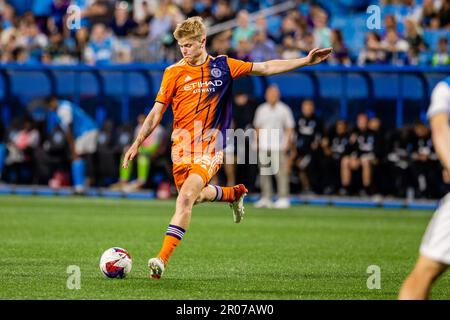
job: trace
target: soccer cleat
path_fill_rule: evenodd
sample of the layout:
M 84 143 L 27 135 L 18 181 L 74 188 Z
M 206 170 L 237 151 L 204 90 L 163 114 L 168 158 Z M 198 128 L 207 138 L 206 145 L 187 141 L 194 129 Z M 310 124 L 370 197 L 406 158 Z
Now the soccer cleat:
M 150 271 L 149 277 L 152 279 L 160 279 L 163 273 L 165 268 L 165 264 L 163 260 L 159 257 L 155 257 L 157 258 L 151 258 L 148 262 L 149 271 Z
M 248 192 L 248 191 L 243 184 L 240 184 L 234 187 L 235 197 L 235 201 L 229 204 L 231 209 L 233 210 L 233 218 L 235 223 L 239 223 L 242 220 L 245 213 L 244 208 L 244 199 Z

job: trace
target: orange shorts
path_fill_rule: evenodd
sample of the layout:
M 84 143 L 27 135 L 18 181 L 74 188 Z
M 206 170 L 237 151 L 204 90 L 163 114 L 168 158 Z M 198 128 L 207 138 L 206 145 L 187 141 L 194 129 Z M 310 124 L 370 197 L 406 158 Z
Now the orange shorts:
M 217 152 L 214 154 L 205 154 L 198 156 L 187 157 L 185 161 L 181 161 L 173 164 L 173 175 L 175 184 L 178 191 L 180 190 L 183 184 L 188 177 L 191 173 L 195 173 L 199 175 L 203 180 L 205 187 L 213 176 L 217 173 L 221 166 L 223 162 L 223 152 Z

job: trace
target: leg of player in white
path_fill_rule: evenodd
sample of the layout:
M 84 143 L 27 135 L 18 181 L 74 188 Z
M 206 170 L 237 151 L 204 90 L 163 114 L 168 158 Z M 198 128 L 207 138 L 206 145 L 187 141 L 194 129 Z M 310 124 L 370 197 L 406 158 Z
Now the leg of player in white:
M 428 299 L 432 285 L 447 268 L 450 264 L 450 193 L 442 201 L 429 224 L 420 248 L 420 255 L 414 268 L 403 284 L 400 291 L 399 298 L 403 300 Z M 450 107 L 450 77 L 438 84 L 433 91 L 431 104 L 427 114 L 430 121 L 433 138 L 433 143 L 445 170 L 450 171 L 450 127 L 449 123 Z
M 399 299 L 408 300 L 428 299 L 432 284 L 436 281 L 441 274 L 445 271 L 450 263 L 450 195 L 447 195 L 439 209 L 435 213 L 431 221 L 423 238 L 420 250 L 420 255 L 413 270 L 405 281 L 400 291 Z

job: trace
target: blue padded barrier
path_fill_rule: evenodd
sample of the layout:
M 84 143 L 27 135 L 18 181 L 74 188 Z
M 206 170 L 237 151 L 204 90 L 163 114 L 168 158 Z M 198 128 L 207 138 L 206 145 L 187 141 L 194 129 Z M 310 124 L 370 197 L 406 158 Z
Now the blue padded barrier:
M 268 78 L 268 84 L 274 84 L 278 86 L 280 90 L 282 98 L 288 98 L 310 97 L 315 95 L 313 82 L 310 77 L 303 73 L 287 73 L 289 74 L 284 74 L 272 76 Z
M 52 93 L 52 85 L 51 80 L 49 76 L 46 72 L 30 70 L 30 71 L 25 70 L 10 70 L 7 72 L 9 76 L 11 83 L 11 94 L 16 96 L 20 99 L 22 103 L 28 103 L 32 99 L 36 97 L 44 97 Z
M 385 114 L 396 119 L 387 121 L 398 126 L 402 125 L 405 119 L 411 119 L 428 107 L 431 90 L 437 82 L 450 74 L 450 67 L 414 67 L 410 66 L 398 67 L 385 65 L 357 66 L 331 66 L 323 64 L 305 68 L 285 74 L 269 77 L 247 77 L 236 80 L 236 86 L 243 88 L 260 100 L 264 100 L 264 92 L 268 84 L 275 83 L 280 87 L 282 99 L 296 107 L 305 97 L 311 97 L 319 103 L 326 100 L 338 100 L 326 102 L 333 108 L 338 108 L 336 114 L 346 117 L 351 114 L 350 108 L 370 108 L 379 105 L 388 110 Z M 126 121 L 144 109 L 148 110 L 157 94 L 166 64 L 140 64 L 99 66 L 71 65 L 63 66 L 2 64 L 0 68 L 0 99 L 3 103 L 3 111 L 8 109 L 12 114 L 28 103 L 31 99 L 40 98 L 51 93 L 70 99 L 79 104 L 93 115 L 99 110 L 108 115 L 114 115 L 118 121 Z M 165 120 L 170 121 L 170 112 L 166 112 Z M 412 111 L 415 115 L 408 115 Z M 99 115 L 98 120 L 104 118 Z

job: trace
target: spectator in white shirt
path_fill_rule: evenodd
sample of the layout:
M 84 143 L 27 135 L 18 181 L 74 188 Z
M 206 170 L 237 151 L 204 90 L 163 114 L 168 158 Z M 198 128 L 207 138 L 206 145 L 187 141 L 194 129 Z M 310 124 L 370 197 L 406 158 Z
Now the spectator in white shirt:
M 409 48 L 409 45 L 407 41 L 399 37 L 397 33 L 394 29 L 390 29 L 387 31 L 386 38 L 381 42 L 381 46 L 386 53 L 388 62 L 394 64 L 401 64 L 402 59 L 406 54 Z
M 265 95 L 266 102 L 260 105 L 256 111 L 254 121 L 254 126 L 256 130 L 258 145 L 258 154 L 260 170 L 261 199 L 255 205 L 255 207 L 265 207 L 286 208 L 290 207 L 289 196 L 289 171 L 286 154 L 292 147 L 292 140 L 295 124 L 291 109 L 287 105 L 280 101 L 280 92 L 277 86 L 272 85 L 267 88 Z M 272 176 L 275 175 L 277 181 L 278 199 L 273 205 L 272 200 Z

